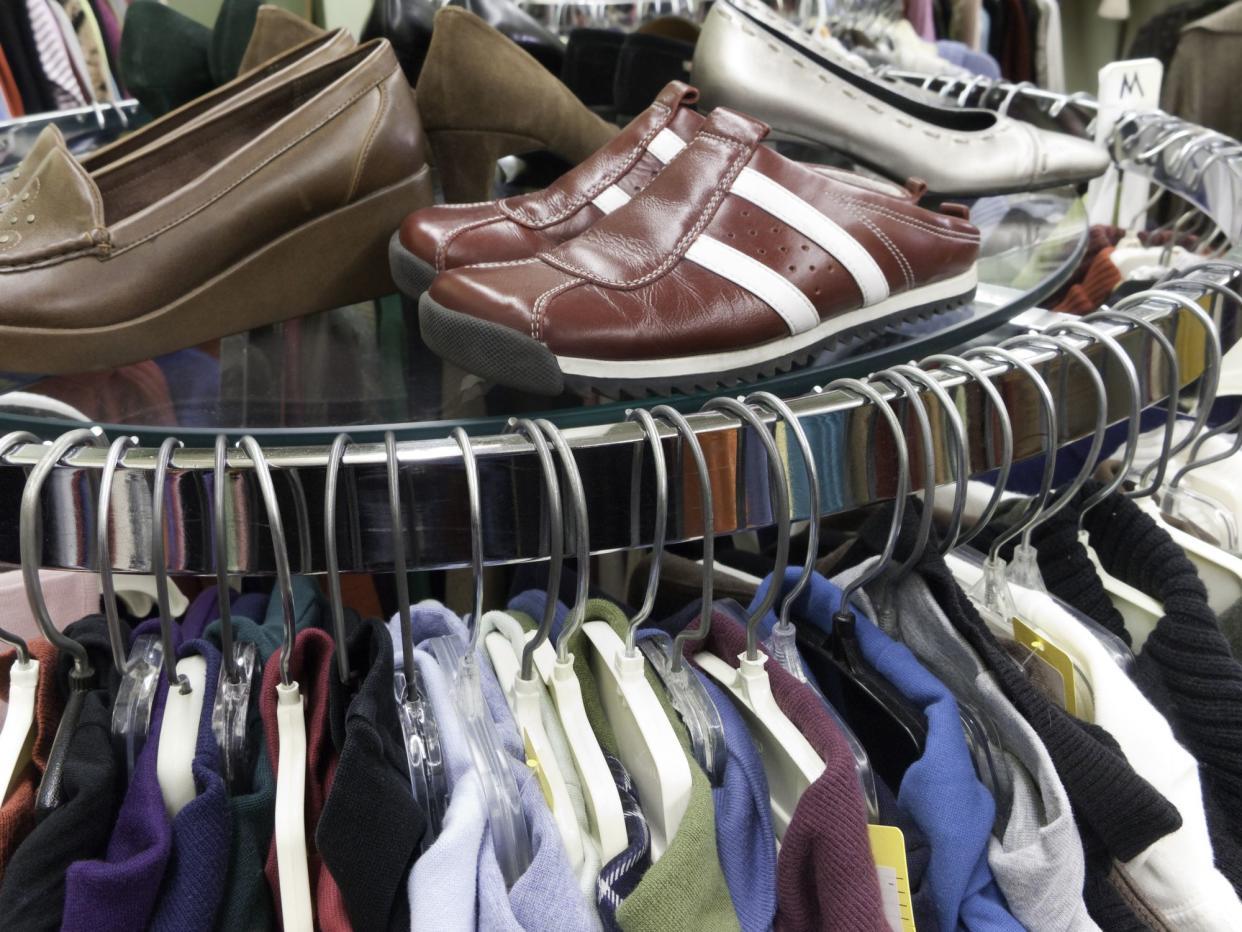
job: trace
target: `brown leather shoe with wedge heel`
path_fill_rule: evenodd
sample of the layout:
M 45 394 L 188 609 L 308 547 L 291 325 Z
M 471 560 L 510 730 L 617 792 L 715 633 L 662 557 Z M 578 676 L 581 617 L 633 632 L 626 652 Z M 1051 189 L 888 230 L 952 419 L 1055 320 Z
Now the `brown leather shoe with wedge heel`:
M 461 203 L 491 199 L 498 158 L 535 150 L 549 150 L 575 165 L 585 160 L 620 131 L 599 118 L 577 99 L 571 90 L 511 40 L 473 14 L 456 7 L 443 7 L 436 13 L 431 43 L 417 86 L 420 109 L 447 203 Z
M 432 201 L 431 179 L 416 102 L 388 42 L 382 39 L 277 84 L 243 104 L 149 148 L 109 172 L 92 175 L 72 156 L 55 128 L 45 130 L 43 159 L 31 169 L 21 193 L 0 212 L 0 371 L 64 373 L 123 365 L 248 329 L 393 292 L 387 257 L 388 238 L 409 212 Z

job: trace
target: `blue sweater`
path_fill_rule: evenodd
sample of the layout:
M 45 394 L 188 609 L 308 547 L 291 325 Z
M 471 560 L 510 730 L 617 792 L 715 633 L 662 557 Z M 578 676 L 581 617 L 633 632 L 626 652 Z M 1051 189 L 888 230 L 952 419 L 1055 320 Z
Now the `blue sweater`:
M 976 776 L 955 701 L 948 689 L 924 668 L 905 646 L 891 639 L 855 610 L 857 638 L 864 658 L 927 717 L 928 733 L 924 755 L 908 768 L 898 790 L 898 802 L 927 836 L 931 849 L 928 878 L 942 930 L 962 929 L 974 932 L 1024 929 L 1011 914 L 988 866 L 987 853 L 995 811 L 994 801 Z M 822 576 L 815 573 L 794 607 L 793 617 L 830 632 L 833 613 L 839 609 L 841 590 Z M 788 569 L 781 592 L 788 592 L 799 577 L 800 569 Z M 777 619 L 770 613 L 760 628 L 766 638 Z M 756 595 L 752 608 L 762 599 L 771 581 L 769 577 Z

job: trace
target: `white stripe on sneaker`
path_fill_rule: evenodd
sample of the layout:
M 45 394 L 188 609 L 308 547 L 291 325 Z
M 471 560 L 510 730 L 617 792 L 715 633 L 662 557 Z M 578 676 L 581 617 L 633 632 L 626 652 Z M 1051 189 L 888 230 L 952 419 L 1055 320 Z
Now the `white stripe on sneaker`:
M 665 127 L 653 138 L 647 149 L 648 153 L 660 161 L 666 164 L 679 154 L 687 145 L 677 134 Z
M 611 185 L 594 198 L 592 202 L 595 206 L 606 214 L 611 213 L 629 202 L 630 197 L 626 192 L 616 185 Z
M 732 282 L 741 288 L 751 293 L 767 304 L 783 318 L 793 335 L 815 328 L 820 322 L 819 314 L 812 303 L 795 284 L 759 261 L 707 235 L 700 235 L 686 251 L 685 258 Z
M 800 197 L 770 178 L 750 168 L 744 168 L 732 184 L 731 193 L 741 197 L 790 226 L 825 250 L 851 275 L 861 292 L 864 307 L 886 300 L 890 292 L 886 277 L 874 258 L 851 234 Z

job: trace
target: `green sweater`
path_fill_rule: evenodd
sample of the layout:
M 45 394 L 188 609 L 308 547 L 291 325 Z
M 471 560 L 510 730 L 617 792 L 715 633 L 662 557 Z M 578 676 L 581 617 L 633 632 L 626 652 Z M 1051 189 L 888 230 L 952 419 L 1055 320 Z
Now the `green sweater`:
M 666 932 L 671 929 L 710 932 L 729 932 L 740 928 L 717 854 L 713 794 L 708 779 L 692 755 L 689 737 L 654 671 L 646 665 L 647 676 L 687 756 L 692 776 L 690 800 L 681 824 L 662 857 L 649 868 L 635 890 L 621 904 L 616 918 L 624 932 Z M 586 715 L 604 751 L 620 757 L 616 739 L 604 713 L 597 684 L 586 652 L 591 649 L 585 635 L 579 631 L 568 644 L 581 688 Z M 603 598 L 588 601 L 584 621 L 605 621 L 624 638 L 629 622 L 622 610 Z M 513 614 L 529 631 L 536 627 L 534 620 L 517 612 Z

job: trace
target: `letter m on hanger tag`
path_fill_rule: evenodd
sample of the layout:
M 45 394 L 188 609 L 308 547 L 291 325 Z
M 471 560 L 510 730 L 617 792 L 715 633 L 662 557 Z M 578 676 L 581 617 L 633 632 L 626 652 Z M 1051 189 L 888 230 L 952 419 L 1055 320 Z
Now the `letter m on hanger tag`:
M 1108 148 L 1115 125 L 1123 114 L 1129 111 L 1158 109 L 1163 76 L 1163 65 L 1155 57 L 1109 63 L 1099 70 L 1098 112 L 1095 123 L 1095 142 Z M 1130 229 L 1137 228 L 1145 222 L 1144 207 L 1149 196 L 1150 183 L 1144 178 L 1122 173 L 1114 166 L 1110 166 L 1103 176 L 1090 182 L 1087 199 L 1090 222 L 1094 224 L 1117 224 Z

